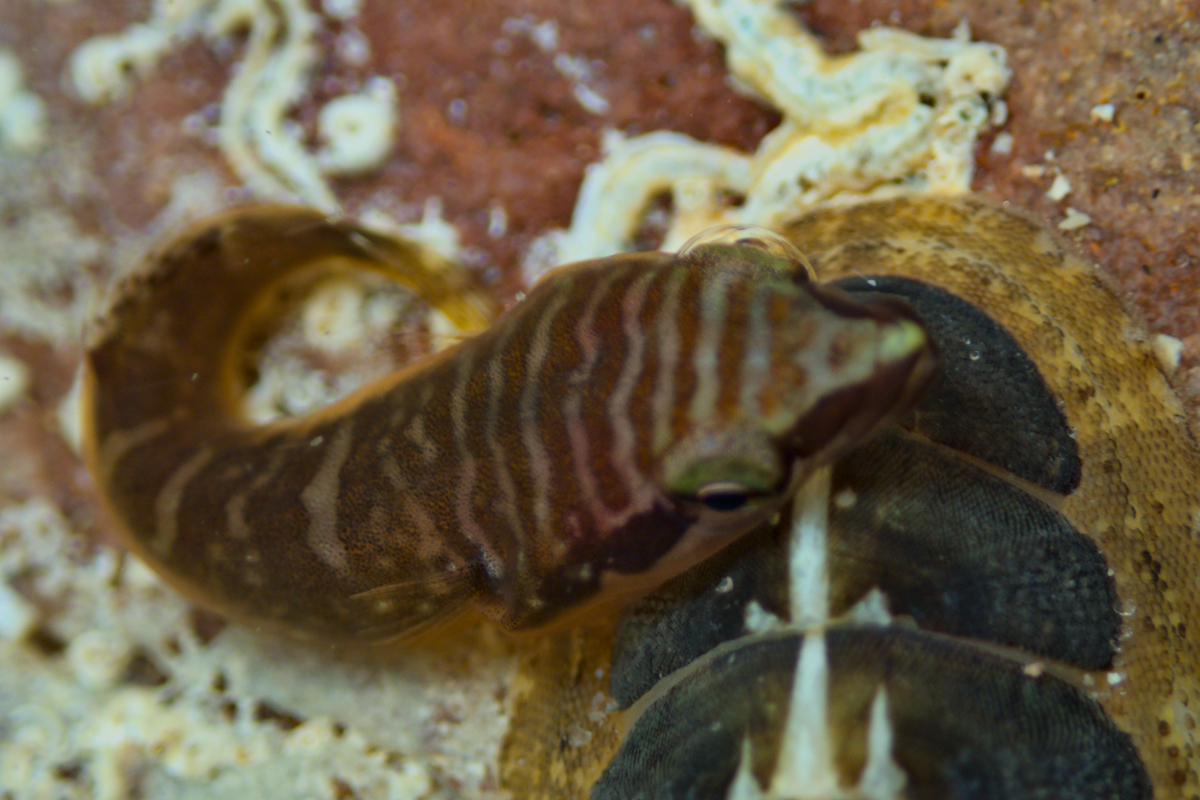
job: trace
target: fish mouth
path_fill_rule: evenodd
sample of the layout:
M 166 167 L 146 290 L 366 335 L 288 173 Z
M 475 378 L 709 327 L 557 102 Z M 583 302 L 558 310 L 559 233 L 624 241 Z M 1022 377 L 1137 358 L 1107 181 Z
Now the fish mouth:
M 793 429 L 792 445 L 794 457 L 813 461 L 813 468 L 829 462 L 862 443 L 880 429 L 899 420 L 913 410 L 934 376 L 937 365 L 936 348 L 915 311 L 902 299 L 891 297 L 879 297 L 866 300 L 852 299 L 840 290 L 814 286 L 814 294 L 821 303 L 842 316 L 873 320 L 879 329 L 874 367 L 869 376 L 823 397 L 801 418 Z

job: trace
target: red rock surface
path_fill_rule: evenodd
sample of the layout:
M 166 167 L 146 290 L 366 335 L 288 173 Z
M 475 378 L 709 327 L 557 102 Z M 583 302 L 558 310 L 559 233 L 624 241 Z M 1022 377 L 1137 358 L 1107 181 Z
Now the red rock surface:
M 1069 235 L 1085 253 L 1109 269 L 1154 328 L 1187 340 L 1186 364 L 1200 366 L 1200 157 L 1200 7 L 1196 2 L 1176 3 L 1076 0 L 1055 3 L 887 0 L 815 0 L 803 6 L 803 18 L 838 50 L 852 49 L 854 32 L 873 24 L 897 25 L 925 35 L 945 36 L 963 19 L 968 20 L 974 37 L 1004 45 L 1014 74 L 1006 99 L 1011 114 L 1005 129 L 1014 136 L 1011 154 L 1000 155 L 981 144 L 975 189 L 1017 204 L 1048 220 L 1059 220 L 1067 205 L 1091 215 L 1093 223 Z M 1072 193 L 1058 203 L 1044 197 L 1055 172 L 1034 180 L 1023 176 L 1020 168 L 1035 164 L 1057 165 L 1071 183 Z M 1108 124 L 1092 117 L 1091 108 L 1107 102 L 1115 106 L 1114 120 Z M 1054 151 L 1054 162 L 1046 161 L 1046 151 Z

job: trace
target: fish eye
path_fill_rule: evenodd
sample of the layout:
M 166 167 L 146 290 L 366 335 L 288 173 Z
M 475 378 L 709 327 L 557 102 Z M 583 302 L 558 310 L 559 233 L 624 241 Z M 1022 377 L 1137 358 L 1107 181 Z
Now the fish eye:
M 696 499 L 704 506 L 713 511 L 726 513 L 736 511 L 744 507 L 757 494 L 743 485 L 733 482 L 717 482 L 705 486 L 699 489 L 696 494 Z

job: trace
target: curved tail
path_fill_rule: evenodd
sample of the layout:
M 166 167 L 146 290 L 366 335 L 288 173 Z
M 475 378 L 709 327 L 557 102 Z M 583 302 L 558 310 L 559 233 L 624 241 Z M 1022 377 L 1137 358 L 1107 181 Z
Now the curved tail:
M 323 476 L 345 457 L 345 435 L 314 435 L 314 417 L 268 426 L 253 425 L 242 412 L 244 350 L 264 317 L 276 308 L 276 290 L 309 273 L 356 269 L 379 272 L 407 286 L 462 330 L 482 329 L 496 315 L 460 268 L 439 260 L 424 249 L 300 207 L 266 205 L 229 211 L 192 226 L 155 253 L 117 287 L 113 304 L 96 326 L 84 363 L 83 448 L 92 473 L 126 535 L 129 546 L 192 599 L 243 620 L 280 619 L 285 626 L 336 638 L 352 636 L 354 626 L 345 622 L 364 586 L 346 565 L 348 556 L 322 544 L 339 513 L 337 502 L 321 490 Z M 275 501 L 269 488 L 280 481 L 304 488 L 308 494 Z M 422 598 L 414 598 L 406 624 L 424 621 Z M 345 598 L 346 609 L 329 608 L 330 598 Z M 446 585 L 447 595 L 466 594 L 461 587 Z M 340 575 L 340 591 L 323 591 Z M 470 580 L 464 573 L 450 582 Z

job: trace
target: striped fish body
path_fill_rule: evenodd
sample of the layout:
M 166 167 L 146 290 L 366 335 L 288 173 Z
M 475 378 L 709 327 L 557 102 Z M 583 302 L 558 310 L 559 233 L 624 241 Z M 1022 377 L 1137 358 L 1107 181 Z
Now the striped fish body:
M 933 358 L 922 329 L 903 306 L 885 301 L 857 303 L 811 282 L 800 263 L 753 244 L 701 244 L 681 254 L 638 254 L 585 262 L 555 269 L 518 305 L 477 336 L 370 386 L 309 417 L 256 427 L 238 411 L 239 371 L 248 336 L 274 288 L 301 271 L 351 266 L 396 275 L 459 323 L 474 324 L 487 314 L 462 300 L 465 283 L 454 270 L 409 246 L 300 209 L 272 206 L 239 210 L 200 224 L 167 246 L 124 286 L 91 347 L 85 368 L 86 448 L 94 475 L 134 550 L 195 601 L 233 617 L 318 639 L 391 639 L 471 604 L 513 630 L 539 627 L 594 605 L 626 602 L 697 562 L 772 515 L 806 475 L 910 407 L 930 373 Z

